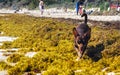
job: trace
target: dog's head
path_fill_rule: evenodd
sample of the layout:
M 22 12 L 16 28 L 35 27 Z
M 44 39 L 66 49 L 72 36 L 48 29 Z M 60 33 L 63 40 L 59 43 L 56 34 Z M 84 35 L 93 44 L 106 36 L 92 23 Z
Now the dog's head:
M 84 48 L 85 44 L 85 39 L 83 38 L 87 35 L 85 34 L 81 36 L 76 29 L 77 28 L 73 28 L 73 32 L 75 39 L 75 47 L 78 51 L 82 52 Z

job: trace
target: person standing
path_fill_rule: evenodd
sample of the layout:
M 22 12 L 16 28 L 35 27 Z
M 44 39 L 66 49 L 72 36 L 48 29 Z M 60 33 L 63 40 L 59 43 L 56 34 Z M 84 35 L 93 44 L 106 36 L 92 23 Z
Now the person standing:
M 84 3 L 83 0 L 79 0 L 79 13 L 80 15 L 83 14 L 83 7 Z
M 79 7 L 80 1 L 77 1 L 76 4 L 76 12 L 78 16 Z
M 41 15 L 43 15 L 44 9 L 44 4 L 43 0 L 38 0 L 40 1 L 39 4 L 39 8 L 41 12 Z
M 80 13 L 82 13 L 82 9 L 84 4 L 84 0 L 78 0 L 78 2 L 76 4 L 76 11 L 78 16 L 78 13 L 82 14 Z

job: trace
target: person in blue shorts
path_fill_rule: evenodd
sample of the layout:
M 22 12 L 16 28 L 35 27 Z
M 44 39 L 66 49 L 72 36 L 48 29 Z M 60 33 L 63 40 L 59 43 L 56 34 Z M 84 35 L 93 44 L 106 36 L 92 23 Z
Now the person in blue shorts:
M 79 2 L 80 1 L 76 2 L 76 10 L 78 16 L 79 6 Z

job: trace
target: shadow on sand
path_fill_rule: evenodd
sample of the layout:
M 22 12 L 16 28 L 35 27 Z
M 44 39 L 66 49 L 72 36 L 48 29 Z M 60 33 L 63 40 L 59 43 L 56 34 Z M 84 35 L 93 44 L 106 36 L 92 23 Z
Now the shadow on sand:
M 104 45 L 103 44 L 99 44 L 97 45 L 95 46 L 97 47 L 92 46 L 88 47 L 87 54 L 86 52 L 87 56 L 88 56 L 94 61 L 96 62 L 102 58 L 102 53 L 100 52 L 104 50 Z

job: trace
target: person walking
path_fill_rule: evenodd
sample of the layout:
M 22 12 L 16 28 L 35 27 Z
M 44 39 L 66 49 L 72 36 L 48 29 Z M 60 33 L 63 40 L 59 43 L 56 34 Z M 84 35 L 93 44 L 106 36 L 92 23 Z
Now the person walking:
M 38 0 L 40 1 L 39 4 L 39 10 L 40 8 L 41 15 L 43 15 L 44 9 L 44 4 L 43 0 Z

